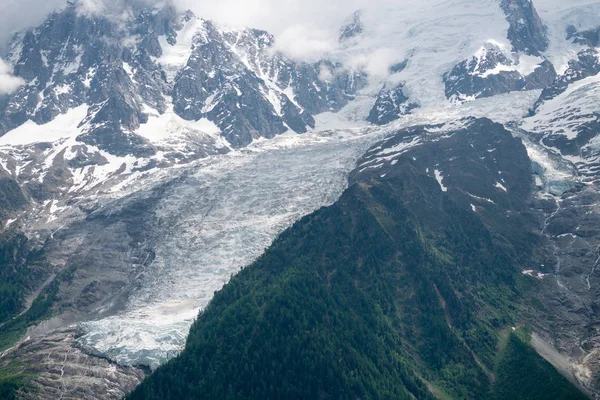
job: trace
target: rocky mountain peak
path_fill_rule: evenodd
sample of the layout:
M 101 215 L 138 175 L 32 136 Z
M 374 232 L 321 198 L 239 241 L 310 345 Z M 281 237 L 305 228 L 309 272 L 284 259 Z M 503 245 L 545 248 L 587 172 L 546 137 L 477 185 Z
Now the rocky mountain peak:
M 543 89 L 552 84 L 556 76 L 556 71 L 550 62 L 541 57 L 521 54 L 511 54 L 494 42 L 488 42 L 470 59 L 457 64 L 444 78 L 446 89 L 446 96 L 450 99 L 461 101 L 471 99 L 494 96 L 499 94 L 517 91 L 537 89 Z
M 549 42 L 547 35 L 547 29 L 541 20 L 537 12 L 532 0 L 500 0 L 501 7 L 504 12 L 509 23 L 508 38 L 511 42 L 515 52 L 523 52 L 529 55 L 538 56 L 542 53 L 547 50 Z
M 411 102 L 409 98 L 404 92 L 404 83 L 400 83 L 395 85 L 390 84 L 384 86 L 378 94 L 376 102 L 374 106 L 371 110 L 367 119 L 370 123 L 377 125 L 384 125 L 396 120 L 409 113 L 414 109 L 418 108 L 418 104 Z
M 23 180 L 34 180 L 48 189 L 36 190 L 42 200 L 53 195 L 57 185 L 55 175 L 65 188 L 87 190 L 105 182 L 226 152 L 233 148 L 246 146 L 258 138 L 271 138 L 285 132 L 304 133 L 315 126 L 314 115 L 327 111 L 338 111 L 347 104 L 366 83 L 365 73 L 344 68 L 341 64 L 325 60 L 311 63 L 293 60 L 275 49 L 275 38 L 268 32 L 256 29 L 226 29 L 213 22 L 197 17 L 191 12 L 179 13 L 170 2 L 158 7 L 143 6 L 141 2 L 131 2 L 126 17 L 117 18 L 99 13 L 80 11 L 81 2 L 73 2 L 52 14 L 39 26 L 18 34 L 12 40 L 6 58 L 17 75 L 26 83 L 12 94 L 0 96 L 0 141 L 26 147 L 22 150 L 33 160 L 23 169 L 10 162 L 10 173 L 21 174 Z M 37 147 L 36 143 L 46 143 L 44 150 Z
M 350 39 L 356 38 L 362 34 L 364 30 L 364 25 L 362 21 L 362 10 L 357 10 L 352 14 L 348 20 L 340 29 L 340 34 L 339 38 L 340 44 Z
M 265 31 L 252 29 L 232 30 L 223 29 L 211 22 L 197 18 L 190 12 L 179 14 L 170 2 L 160 8 L 140 8 L 132 18 L 122 22 L 99 14 L 78 12 L 79 2 L 71 2 L 64 10 L 54 13 L 39 27 L 18 35 L 11 45 L 8 58 L 14 65 L 14 74 L 26 80 L 27 84 L 0 104 L 0 136 L 30 120 L 38 124 L 46 123 L 76 107 L 85 105 L 96 114 L 87 117 L 93 124 L 82 130 L 78 140 L 89 144 L 100 145 L 121 136 L 119 143 L 136 143 L 120 150 L 118 154 L 154 154 L 153 146 L 135 132 L 148 121 L 148 110 L 155 110 L 160 116 L 171 107 L 180 118 L 187 121 L 209 120 L 222 131 L 222 136 L 234 146 L 244 146 L 260 136 L 271 137 L 289 130 L 302 133 L 314 125 L 313 114 L 325 111 L 337 110 L 347 103 L 361 86 L 360 80 L 337 65 L 325 61 L 313 64 L 293 61 L 282 54 L 274 52 L 275 37 Z M 319 79 L 324 67 L 336 78 L 328 82 Z M 139 3 L 132 1 L 132 7 L 141 7 Z

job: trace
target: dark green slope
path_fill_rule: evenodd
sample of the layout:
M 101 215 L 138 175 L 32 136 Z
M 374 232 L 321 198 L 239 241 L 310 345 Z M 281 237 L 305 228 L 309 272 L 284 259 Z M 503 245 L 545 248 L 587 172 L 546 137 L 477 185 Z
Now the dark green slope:
M 519 321 L 521 312 L 520 273 L 517 263 L 523 252 L 500 236 L 511 229 L 505 213 L 523 205 L 527 196 L 517 196 L 518 200 L 502 203 L 501 192 L 489 210 L 473 211 L 458 178 L 445 192 L 432 175 L 434 166 L 450 171 L 462 162 L 482 164 L 478 146 L 455 146 L 455 140 L 469 144 L 498 140 L 498 158 L 504 156 L 517 166 L 529 166 L 523 147 L 502 128 L 486 120 L 478 122 L 455 138 L 437 139 L 404 154 L 377 174 L 354 176 L 353 183 L 337 203 L 304 218 L 280 236 L 257 262 L 243 270 L 221 290 L 193 326 L 184 353 L 159 369 L 129 397 L 133 399 L 425 399 L 433 398 L 480 399 L 492 398 L 507 386 L 496 377 L 498 345 L 501 332 Z M 439 156 L 456 163 L 448 166 L 439 160 L 426 170 L 416 152 L 437 150 L 445 146 Z M 506 187 L 530 187 L 530 173 L 506 174 Z M 511 367 L 513 357 L 503 357 L 499 372 Z M 489 167 L 469 169 L 472 174 L 491 174 Z M 396 137 L 409 140 L 413 132 L 401 131 Z M 566 381 L 559 384 L 576 394 L 576 390 Z M 542 368 L 538 374 L 545 377 L 548 372 Z
M 31 249 L 29 241 L 25 235 L 12 229 L 7 229 L 5 225 L 9 218 L 26 207 L 28 200 L 17 182 L 13 179 L 0 166 L 0 351 L 10 346 L 24 333 L 27 326 L 23 321 L 26 317 L 14 319 L 24 307 L 25 296 L 35 285 L 42 275 L 42 258 L 40 252 Z M 0 399 L 11 399 L 16 398 L 18 389 L 21 384 L 21 377 L 8 367 L 0 367 Z
M 10 214 L 20 210 L 25 207 L 28 201 L 18 183 L 10 177 L 0 167 L 0 227 L 3 227 L 5 222 Z
M 544 400 L 548 399 L 557 400 L 584 400 L 588 398 L 579 392 L 576 388 L 551 365 L 538 355 L 529 343 L 529 335 L 522 333 L 511 333 L 497 369 L 496 378 L 492 400 L 502 400 L 506 399 L 517 400 Z
M 28 201 L 17 182 L 13 179 L 0 167 L 0 324 L 15 315 L 22 306 L 24 294 L 28 288 L 28 284 L 34 282 L 35 278 L 27 266 L 27 259 L 29 255 L 28 239 L 23 235 L 12 230 L 6 229 L 5 225 L 10 216 L 24 208 Z

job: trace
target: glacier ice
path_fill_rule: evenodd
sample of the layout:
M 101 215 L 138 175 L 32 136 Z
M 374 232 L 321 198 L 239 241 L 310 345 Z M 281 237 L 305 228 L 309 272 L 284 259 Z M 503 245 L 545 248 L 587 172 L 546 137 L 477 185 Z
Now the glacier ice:
M 154 239 L 156 258 L 139 277 L 139 289 L 130 297 L 125 312 L 107 318 L 81 324 L 84 333 L 78 342 L 92 352 L 109 358 L 123 365 L 147 365 L 154 368 L 175 355 L 183 346 L 190 326 L 200 309 L 206 306 L 216 290 L 220 289 L 236 272 L 256 259 L 280 232 L 304 215 L 334 202 L 346 187 L 348 173 L 354 168 L 356 160 L 379 135 L 362 135 L 366 130 L 352 131 L 348 130 L 329 135 L 285 136 L 260 143 L 245 150 L 204 161 L 200 167 L 190 169 L 171 187 L 158 204 Z
M 77 341 L 90 351 L 109 358 L 123 365 L 146 365 L 155 368 L 177 354 L 182 348 L 193 320 L 231 276 L 260 256 L 277 235 L 303 216 L 334 202 L 346 187 L 348 175 L 369 146 L 389 133 L 406 126 L 449 122 L 471 115 L 487 115 L 502 121 L 516 120 L 532 105 L 536 97 L 529 93 L 515 93 L 491 99 L 483 99 L 464 105 L 422 111 L 382 128 L 364 127 L 317 131 L 303 135 L 287 134 L 268 140 L 258 140 L 247 148 L 201 160 L 191 166 L 181 167 L 168 191 L 164 193 L 156 208 L 156 224 L 153 241 L 156 258 L 139 277 L 138 289 L 129 299 L 125 310 L 117 315 L 81 324 L 83 334 Z M 323 126 L 338 125 L 337 117 L 330 115 L 323 118 Z M 354 106 L 350 105 L 337 116 L 350 117 Z

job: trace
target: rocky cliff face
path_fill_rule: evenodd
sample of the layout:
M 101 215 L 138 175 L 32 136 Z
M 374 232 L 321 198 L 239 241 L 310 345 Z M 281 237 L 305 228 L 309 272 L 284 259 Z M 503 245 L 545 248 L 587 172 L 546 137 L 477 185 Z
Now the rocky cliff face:
M 404 93 L 404 84 L 400 83 L 395 86 L 389 87 L 385 86 L 378 94 L 377 99 L 366 120 L 377 125 L 384 125 L 396 120 L 409 113 L 413 109 L 418 108 L 418 104 L 411 102 L 409 98 Z
M 28 199 L 20 186 L 7 172 L 0 170 L 0 223 L 6 228 L 10 216 L 14 216 L 19 211 L 23 210 L 28 204 Z
M 343 25 L 340 31 L 340 35 L 339 40 L 341 44 L 349 40 L 357 37 L 361 35 L 364 31 L 364 25 L 362 21 L 362 13 L 359 9 L 352 14 L 352 15 L 347 23 Z
M 541 20 L 531 0 L 501 0 L 500 6 L 509 24 L 507 37 L 512 49 L 507 49 L 502 45 L 492 42 L 485 43 L 471 59 L 465 60 L 458 64 L 444 76 L 445 88 L 447 98 L 459 101 L 470 99 L 494 96 L 503 93 L 526 90 L 545 89 L 553 83 L 556 77 L 556 72 L 552 63 L 544 58 L 543 54 L 548 48 L 547 28 Z
M 549 41 L 547 35 L 547 29 L 538 14 L 532 0 L 501 0 L 500 5 L 505 14 L 509 23 L 508 38 L 512 44 L 514 52 L 523 52 L 529 55 L 538 56 L 548 48 Z
M 142 111 L 142 103 L 165 109 L 163 93 L 165 88 L 158 70 L 144 61 L 150 57 L 148 41 L 124 44 L 124 39 L 130 36 L 130 32 L 142 29 L 150 29 L 148 20 L 140 19 L 127 22 L 127 26 L 107 18 L 79 15 L 75 5 L 70 5 L 64 11 L 55 13 L 40 27 L 17 36 L 11 45 L 8 59 L 14 64 L 15 74 L 28 82 L 6 101 L 2 116 L 2 134 L 31 120 L 39 124 L 47 123 L 71 109 L 85 104 L 89 107 L 86 117 L 80 122 L 82 127 L 78 141 L 92 145 L 97 145 L 118 154 L 152 155 L 155 151 L 149 143 L 140 137 L 128 134 L 147 121 L 148 116 Z M 144 78 L 137 81 L 133 73 L 140 68 L 139 76 Z
M 506 55 L 499 46 L 489 43 L 483 47 L 470 60 L 466 60 L 458 64 L 444 77 L 446 94 L 447 98 L 459 101 L 467 99 L 474 99 L 494 96 L 499 94 L 525 90 L 544 89 L 551 85 L 556 77 L 555 69 L 549 61 L 539 57 L 512 55 Z
M 600 64 L 599 55 L 597 49 L 592 48 L 580 51 L 577 55 L 577 58 L 569 61 L 568 67 L 564 73 L 557 77 L 553 83 L 544 89 L 539 99 L 534 107 L 535 110 L 544 102 L 555 98 L 566 91 L 571 84 L 584 79 L 595 76 L 600 72 Z
M 27 84 L 0 103 L 0 134 L 4 134 L 30 120 L 38 124 L 47 123 L 73 108 L 85 105 L 88 111 L 79 124 L 78 142 L 101 149 L 118 156 L 152 157 L 160 150 L 137 130 L 154 114 L 162 115 L 171 109 L 184 120 L 197 121 L 205 118 L 216 125 L 225 139 L 234 147 L 241 147 L 260 137 L 270 138 L 289 130 L 301 133 L 314 126 L 313 115 L 325 111 L 335 111 L 347 104 L 364 84 L 364 76 L 360 73 L 349 72 L 332 63 L 324 61 L 312 64 L 294 62 L 280 53 L 273 54 L 274 37 L 264 31 L 252 30 L 231 31 L 220 29 L 211 22 L 199 19 L 189 13 L 180 16 L 171 5 L 156 9 L 129 10 L 133 16 L 119 20 L 109 17 L 81 14 L 73 2 L 63 10 L 52 15 L 42 26 L 17 36 L 12 42 L 8 58 L 14 66 L 15 75 L 27 80 Z
M 363 74 L 346 72 L 340 66 L 327 61 L 311 64 L 294 62 L 281 54 L 270 55 L 275 39 L 267 32 L 249 29 L 239 32 L 220 32 L 211 22 L 203 21 L 198 28 L 200 32 L 195 36 L 194 47 L 186 64 L 176 78 L 173 89 L 173 99 L 176 113 L 189 120 L 197 120 L 205 117 L 212 121 L 220 128 L 224 137 L 236 147 L 245 146 L 258 137 L 271 138 L 288 130 L 303 134 L 309 128 L 314 128 L 314 115 L 327 111 L 337 111 L 347 104 L 366 83 Z

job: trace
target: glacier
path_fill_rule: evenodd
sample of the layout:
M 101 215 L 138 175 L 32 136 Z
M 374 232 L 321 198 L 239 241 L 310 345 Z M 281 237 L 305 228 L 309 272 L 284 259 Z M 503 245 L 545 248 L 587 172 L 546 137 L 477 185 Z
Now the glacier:
M 246 148 L 223 155 L 209 157 L 187 166 L 178 168 L 176 175 L 168 178 L 175 182 L 161 198 L 157 206 L 156 225 L 152 230 L 155 258 L 138 277 L 138 289 L 130 296 L 123 311 L 105 318 L 81 323 L 82 335 L 77 340 L 88 352 L 106 357 L 122 365 L 145 365 L 155 368 L 173 357 L 183 348 L 190 327 L 200 310 L 210 302 L 214 292 L 228 282 L 231 276 L 260 256 L 277 235 L 307 214 L 335 202 L 348 185 L 348 175 L 356 166 L 356 162 L 372 144 L 400 128 L 419 124 L 446 123 L 474 115 L 494 115 L 499 121 L 514 121 L 524 114 L 537 98 L 537 93 L 510 93 L 495 99 L 482 99 L 463 105 L 450 105 L 445 109 L 423 111 L 384 127 L 370 127 L 352 120 L 356 105 L 351 104 L 338 114 L 321 115 L 318 121 L 321 126 L 352 125 L 356 127 L 341 129 L 317 129 L 304 135 L 286 134 L 267 140 L 259 140 Z M 148 190 L 157 183 L 151 180 L 142 191 Z
M 369 134 L 370 128 L 315 134 L 301 137 L 288 135 L 259 143 L 236 153 L 203 161 L 197 166 L 185 168 L 176 184 L 169 189 L 157 206 L 157 224 L 154 234 L 156 258 L 139 277 L 139 289 L 129 299 L 124 312 L 104 319 L 82 323 L 84 335 L 78 339 L 80 344 L 123 365 L 148 365 L 154 369 L 176 354 L 183 346 L 190 326 L 200 309 L 206 306 L 216 290 L 220 289 L 235 273 L 261 255 L 277 235 L 301 217 L 336 200 L 347 185 L 347 175 L 354 167 L 356 161 L 381 133 Z

